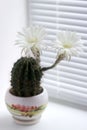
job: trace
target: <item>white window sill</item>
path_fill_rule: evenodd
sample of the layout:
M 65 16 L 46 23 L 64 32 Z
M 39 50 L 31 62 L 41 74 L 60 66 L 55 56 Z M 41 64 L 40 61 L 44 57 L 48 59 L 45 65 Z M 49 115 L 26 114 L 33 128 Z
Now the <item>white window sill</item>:
M 3 104 L 4 108 L 0 110 L 0 129 L 5 130 L 9 130 L 9 127 L 12 130 L 17 130 L 15 129 L 24 130 L 30 130 L 28 129 L 33 130 L 87 130 L 87 111 L 85 110 L 83 110 L 67 106 L 68 105 L 62 105 L 62 104 L 50 101 L 49 100 L 48 106 L 44 113 L 43 114 L 41 119 L 39 123 L 31 126 L 23 126 L 15 124 L 15 123 L 11 116 L 7 110 L 5 106 L 5 104 Z

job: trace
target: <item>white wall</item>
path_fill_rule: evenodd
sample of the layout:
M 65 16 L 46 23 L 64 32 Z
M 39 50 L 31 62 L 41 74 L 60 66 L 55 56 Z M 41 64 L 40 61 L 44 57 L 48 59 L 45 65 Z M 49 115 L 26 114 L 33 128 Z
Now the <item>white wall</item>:
M 20 31 L 22 27 L 25 27 L 26 23 L 26 0 L 0 0 L 0 98 L 1 96 L 1 95 L 5 96 L 5 91 L 10 85 L 10 75 L 11 67 L 12 67 L 14 62 L 19 58 L 20 54 L 20 48 L 18 46 L 14 45 L 16 37 L 17 30 L 18 31 Z

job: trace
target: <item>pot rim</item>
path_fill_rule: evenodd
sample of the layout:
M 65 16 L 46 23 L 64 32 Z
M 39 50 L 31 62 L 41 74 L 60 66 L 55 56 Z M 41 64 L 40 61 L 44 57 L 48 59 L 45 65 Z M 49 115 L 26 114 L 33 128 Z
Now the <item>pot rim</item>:
M 34 98 L 39 97 L 45 93 L 46 91 L 47 90 L 43 87 L 42 86 L 43 90 L 40 94 L 34 96 L 24 97 L 17 96 L 13 95 L 10 91 L 11 87 L 10 88 L 9 87 L 7 91 L 9 94 L 10 95 L 16 98 L 17 98 L 21 99 L 19 98 L 23 99 Z

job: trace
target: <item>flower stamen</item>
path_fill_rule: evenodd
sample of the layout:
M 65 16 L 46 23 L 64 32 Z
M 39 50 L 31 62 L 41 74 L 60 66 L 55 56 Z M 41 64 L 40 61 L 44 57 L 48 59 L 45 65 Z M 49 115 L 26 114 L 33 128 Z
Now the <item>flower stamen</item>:
M 72 48 L 72 45 L 68 43 L 66 43 L 62 46 L 65 48 Z

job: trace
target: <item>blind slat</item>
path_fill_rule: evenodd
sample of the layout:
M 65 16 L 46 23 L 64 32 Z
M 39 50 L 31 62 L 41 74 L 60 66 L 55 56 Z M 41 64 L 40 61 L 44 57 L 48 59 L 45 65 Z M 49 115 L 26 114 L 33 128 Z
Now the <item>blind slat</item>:
M 72 6 L 60 5 L 58 8 L 59 11 L 72 12 L 77 12 L 79 14 L 87 14 L 87 8 L 85 7 L 80 7 L 82 6 L 77 7 L 70 5 Z
M 82 81 L 82 80 L 76 80 L 76 79 L 74 79 L 75 77 L 73 79 L 73 76 L 70 76 L 71 77 L 67 76 L 68 74 L 65 76 L 64 74 L 62 75 L 61 73 L 59 76 L 62 76 L 60 77 L 60 82 L 64 82 L 67 83 L 67 84 L 72 85 L 72 84 L 78 86 L 78 87 L 83 87 L 83 88 L 86 88 L 87 87 L 87 82 L 85 83 L 84 80 Z M 78 77 L 78 78 L 80 78 Z M 62 77 L 62 78 L 61 77 Z
M 87 1 L 82 2 L 84 1 L 82 0 L 83 1 L 78 0 L 80 1 L 76 0 L 78 1 L 75 0 L 71 1 L 63 0 L 60 2 L 58 2 L 62 5 L 72 6 L 76 7 L 74 6 L 79 7 L 80 6 L 81 8 L 81 6 L 86 8 L 87 6 Z
M 45 16 L 33 15 L 32 19 L 38 21 L 50 22 L 55 23 L 56 21 L 56 20 L 60 23 L 64 24 L 75 25 L 85 27 L 87 27 L 87 21 L 81 20 L 77 20 L 73 19 L 69 18 L 71 19 L 67 18 L 58 18 L 58 21 L 57 19 L 50 16 L 49 18 L 49 16 Z
M 71 12 L 67 12 L 63 11 L 65 12 L 59 11 L 61 12 L 58 12 L 60 17 L 67 18 L 75 19 L 79 20 L 77 19 L 81 20 L 81 19 L 86 21 L 87 19 L 87 14 L 80 14 Z M 48 16 L 55 18 L 56 12 L 55 10 L 50 10 L 46 11 L 48 10 L 37 9 L 33 9 L 32 12 L 33 15 L 39 15 L 39 17 L 41 13 L 41 16 L 47 16 L 50 17 Z M 49 15 L 50 14 L 52 15 Z

